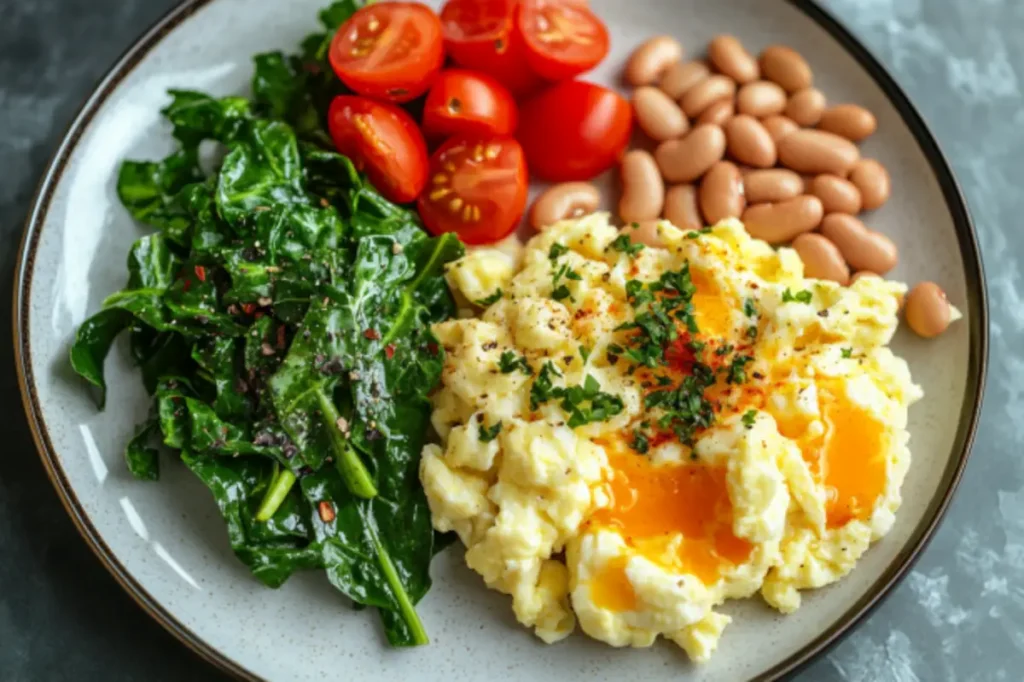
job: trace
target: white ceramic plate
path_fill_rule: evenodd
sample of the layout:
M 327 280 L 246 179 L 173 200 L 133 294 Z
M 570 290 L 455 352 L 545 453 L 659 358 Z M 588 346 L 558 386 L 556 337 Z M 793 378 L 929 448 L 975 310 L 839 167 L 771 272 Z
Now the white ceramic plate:
M 135 424 L 147 415 L 148 402 L 123 346 L 117 346 L 106 364 L 110 391 L 107 410 L 100 414 L 68 367 L 67 352 L 76 327 L 125 281 L 124 255 L 140 230 L 118 203 L 114 187 L 117 167 L 123 158 L 158 158 L 170 151 L 172 140 L 159 115 L 168 87 L 184 87 L 224 94 L 243 93 L 251 75 L 250 56 L 257 51 L 292 48 L 313 28 L 321 0 L 194 0 L 184 3 L 138 41 L 100 85 L 70 129 L 42 183 L 26 231 L 16 289 L 15 330 L 21 385 L 41 455 L 72 517 L 101 560 L 146 610 L 197 652 L 242 678 L 267 680 L 404 679 L 458 681 L 499 675 L 508 682 L 554 679 L 730 680 L 775 679 L 803 664 L 845 632 L 905 573 L 940 519 L 966 461 L 980 405 L 987 348 L 984 282 L 974 232 L 949 167 L 914 109 L 881 66 L 830 17 L 810 3 L 754 0 L 592 0 L 592 7 L 611 27 L 613 54 L 589 79 L 613 85 L 628 53 L 647 36 L 668 32 L 693 49 L 721 31 L 736 34 L 753 52 L 772 42 L 788 43 L 807 56 L 828 99 L 861 103 L 877 113 L 881 130 L 865 144 L 864 153 L 882 160 L 894 176 L 895 198 L 869 221 L 896 241 L 903 257 L 895 278 L 939 281 L 966 317 L 940 339 L 926 343 L 900 331 L 894 349 L 907 359 L 927 398 L 911 410 L 913 465 L 903 489 L 904 503 L 893 529 L 839 585 L 806 595 L 802 610 L 783 618 L 754 599 L 725 608 L 735 618 L 711 663 L 695 668 L 671 645 L 645 650 L 615 650 L 577 635 L 556 646 L 545 646 L 513 622 L 507 598 L 489 591 L 463 564 L 459 547 L 449 549 L 433 565 L 435 586 L 419 608 L 433 644 L 416 650 L 391 651 L 383 644 L 375 618 L 351 611 L 319 572 L 296 576 L 281 590 L 263 589 L 232 556 L 220 516 L 205 488 L 181 466 L 166 466 L 159 484 L 137 482 L 126 472 L 121 454 Z

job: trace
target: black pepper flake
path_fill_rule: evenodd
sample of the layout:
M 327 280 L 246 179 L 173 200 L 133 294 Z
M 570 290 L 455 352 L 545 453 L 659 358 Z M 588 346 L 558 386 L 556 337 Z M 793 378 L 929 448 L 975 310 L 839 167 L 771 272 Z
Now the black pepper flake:
M 493 350 L 498 347 L 498 343 L 495 341 L 484 344 L 481 348 L 485 351 L 488 351 Z
M 817 317 L 818 316 L 822 318 L 828 318 L 829 316 L 829 310 L 827 309 L 823 309 L 817 313 Z

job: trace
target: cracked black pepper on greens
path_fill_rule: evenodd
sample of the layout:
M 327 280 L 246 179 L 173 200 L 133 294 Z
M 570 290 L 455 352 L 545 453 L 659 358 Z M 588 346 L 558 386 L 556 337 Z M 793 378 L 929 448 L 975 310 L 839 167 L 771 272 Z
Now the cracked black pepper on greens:
M 355 605 L 377 607 L 389 642 L 399 647 L 428 641 L 414 607 L 430 587 L 429 562 L 444 538 L 435 539 L 426 500 L 418 480 L 418 464 L 429 422 L 428 391 L 438 382 L 444 358 L 429 326 L 455 313 L 443 276 L 443 266 L 464 254 L 457 237 L 428 238 L 414 212 L 388 202 L 334 149 L 322 123 L 330 99 L 343 90 L 325 59 L 332 34 L 363 2 L 343 0 L 320 12 L 325 30 L 304 40 L 299 55 L 263 54 L 256 56 L 252 100 L 173 90 L 165 114 L 181 147 L 160 162 L 124 162 L 116 186 L 124 206 L 140 222 L 157 229 L 130 247 L 127 288 L 110 296 L 98 313 L 82 324 L 70 354 L 74 369 L 97 388 L 100 408 L 106 398 L 103 363 L 117 335 L 128 332 L 131 355 L 154 402 L 150 418 L 140 426 L 125 452 L 128 469 L 139 479 L 157 480 L 160 463 L 155 443 L 162 442 L 209 488 L 222 512 L 234 552 L 266 586 L 278 587 L 297 569 L 320 569 Z M 209 177 L 199 167 L 199 144 L 210 139 L 227 149 L 221 167 Z M 481 430 L 493 439 L 501 423 Z

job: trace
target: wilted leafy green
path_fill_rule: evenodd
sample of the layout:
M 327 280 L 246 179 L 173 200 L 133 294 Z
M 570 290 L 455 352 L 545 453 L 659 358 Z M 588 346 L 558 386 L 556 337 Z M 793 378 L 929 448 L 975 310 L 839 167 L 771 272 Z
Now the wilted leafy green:
M 419 459 L 429 427 L 429 392 L 439 380 L 444 357 L 430 326 L 454 314 L 454 304 L 442 277 L 444 264 L 463 255 L 463 245 L 452 235 L 429 239 L 414 212 L 385 200 L 348 159 L 335 152 L 323 122 L 331 97 L 345 89 L 330 70 L 326 55 L 334 32 L 364 2 L 341 0 L 320 13 L 326 31 L 306 38 L 298 55 L 258 54 L 251 100 L 174 89 L 163 112 L 181 148 L 162 161 L 125 161 L 118 179 L 118 193 L 131 215 L 157 231 L 137 239 L 129 251 L 127 286 L 108 297 L 100 311 L 82 324 L 71 350 L 71 366 L 105 397 L 104 361 L 117 335 L 128 329 L 130 353 L 154 402 L 149 418 L 137 429 L 124 452 L 128 469 L 141 480 L 159 477 L 159 445 L 174 451 L 211 492 L 225 520 L 232 549 L 261 582 L 276 588 L 296 570 L 319 568 L 358 608 L 377 607 L 389 642 L 399 647 L 428 641 L 414 607 L 430 587 L 429 561 L 451 537 L 436 536 L 418 476 Z M 208 178 L 199 168 L 199 146 L 208 140 L 220 144 L 222 162 Z
M 196 456 L 186 451 L 181 453 L 183 462 L 210 489 L 227 524 L 229 541 L 237 557 L 247 565 L 256 577 L 270 587 L 280 587 L 294 571 L 323 567 L 319 544 L 310 540 L 311 512 L 309 506 L 296 489 L 290 492 L 267 522 L 255 521 L 260 500 L 273 480 L 275 469 L 273 462 L 257 458 L 215 458 Z

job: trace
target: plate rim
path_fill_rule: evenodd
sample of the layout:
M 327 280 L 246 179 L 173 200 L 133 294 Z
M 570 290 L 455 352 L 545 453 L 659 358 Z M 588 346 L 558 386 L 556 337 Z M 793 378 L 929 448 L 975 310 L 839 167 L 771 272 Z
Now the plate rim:
M 889 71 L 835 16 L 812 0 L 786 0 L 828 33 L 865 70 L 899 114 L 929 163 L 953 220 L 967 282 L 967 304 L 970 319 L 967 387 L 952 448 L 954 454 L 942 475 L 942 484 L 904 546 L 861 598 L 852 604 L 834 624 L 789 657 L 751 680 L 768 682 L 785 678 L 808 665 L 843 639 L 892 593 L 927 548 L 954 497 L 973 447 L 984 398 L 988 359 L 988 304 L 987 283 L 976 231 L 963 192 L 943 151 L 921 114 Z M 69 158 L 96 114 L 117 87 L 162 39 L 197 11 L 217 0 L 186 0 L 163 15 L 138 38 L 134 40 L 95 85 L 64 132 L 33 195 L 18 250 L 13 289 L 12 326 L 18 386 L 36 449 L 60 500 L 87 545 L 129 596 L 150 616 L 190 650 L 218 668 L 244 681 L 261 682 L 265 680 L 204 640 L 184 624 L 141 585 L 101 537 L 70 484 L 60 464 L 46 428 L 34 383 L 29 342 L 30 291 L 37 247 L 53 194 L 67 167 Z

